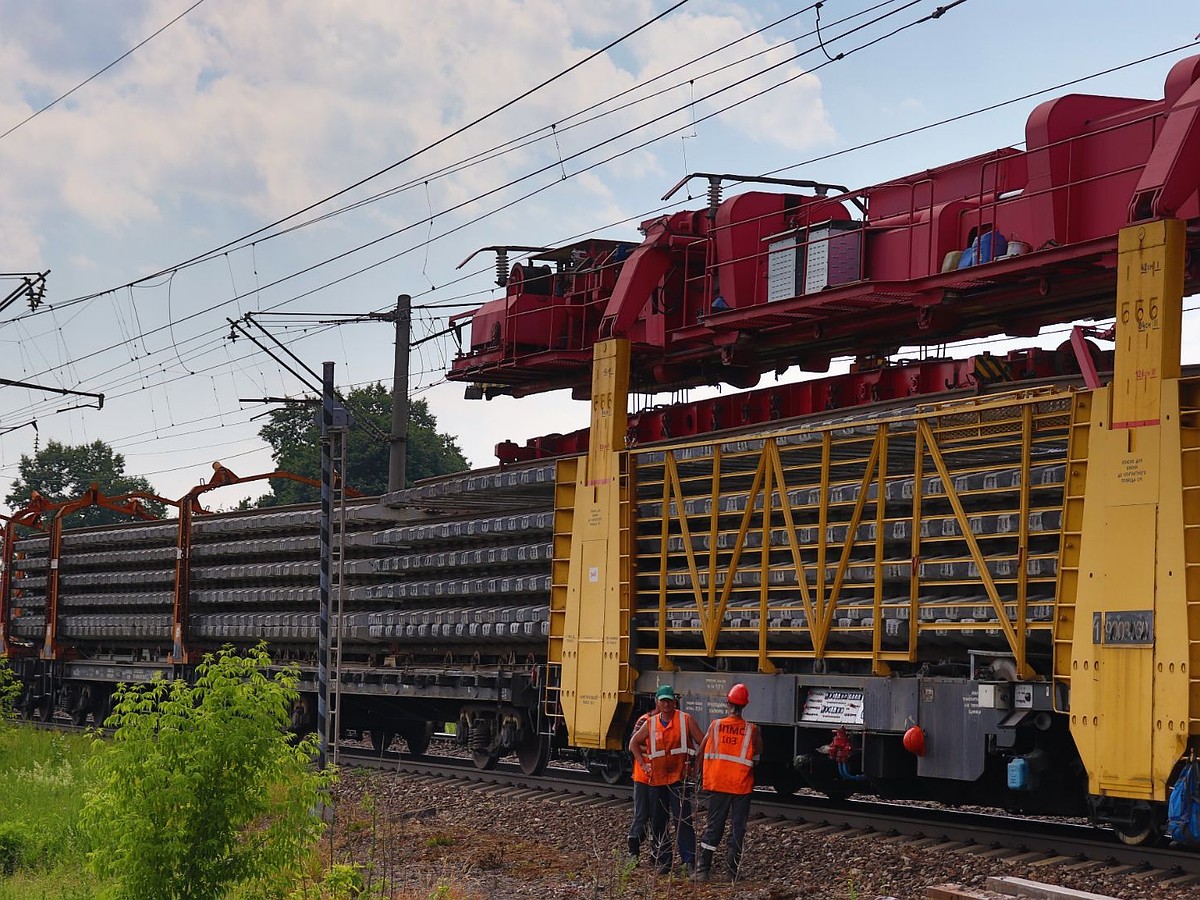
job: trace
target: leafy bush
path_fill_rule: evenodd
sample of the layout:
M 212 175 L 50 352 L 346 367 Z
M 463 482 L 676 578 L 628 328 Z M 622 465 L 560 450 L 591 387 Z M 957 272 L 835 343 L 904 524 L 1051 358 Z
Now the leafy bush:
M 297 669 L 289 668 L 269 674 L 271 662 L 263 644 L 241 656 L 229 648 L 207 655 L 197 668 L 195 683 L 158 680 L 147 685 L 119 687 L 114 697 L 113 736 L 93 760 L 98 786 L 87 795 L 82 821 L 94 844 L 88 860 L 95 873 L 117 881 L 116 897 L 197 900 L 221 897 L 235 887 L 264 882 L 296 869 L 325 828 L 317 813 L 327 796 L 332 774 L 315 772 L 309 765 L 317 750 L 315 734 L 293 745 L 287 732 L 290 708 L 296 697 Z
M 25 844 L 23 830 L 18 822 L 5 822 L 0 824 L 0 873 L 10 877 L 16 870 L 21 861 Z
M 360 866 L 353 864 L 333 864 L 318 883 L 297 888 L 288 893 L 286 900 L 353 900 L 364 896 L 365 887 Z
M 14 718 L 15 706 L 21 694 L 22 688 L 20 683 L 12 671 L 7 659 L 0 659 L 0 720 L 8 720 Z

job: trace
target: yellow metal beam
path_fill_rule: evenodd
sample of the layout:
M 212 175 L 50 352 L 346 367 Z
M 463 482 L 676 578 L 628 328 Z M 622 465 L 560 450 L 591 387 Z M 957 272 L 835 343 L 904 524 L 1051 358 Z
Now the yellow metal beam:
M 1169 779 L 1196 721 L 1189 703 L 1189 638 L 1199 637 L 1188 615 L 1188 554 L 1184 535 L 1190 523 L 1184 505 L 1183 441 L 1185 430 L 1194 439 L 1197 423 L 1181 423 L 1179 364 L 1185 237 L 1183 221 L 1165 220 L 1124 228 L 1119 237 L 1116 355 L 1113 386 L 1095 391 L 1086 440 L 1073 435 L 1070 467 L 1086 466 L 1086 485 L 1082 494 L 1077 573 L 1061 581 L 1059 606 L 1074 617 L 1068 672 L 1066 653 L 1055 654 L 1060 678 L 1069 679 L 1071 730 L 1088 773 L 1091 794 L 1164 802 Z
M 879 450 L 875 527 L 874 586 L 872 601 L 872 672 L 877 675 L 890 675 L 890 669 L 882 658 L 884 582 L 883 569 L 885 558 L 886 491 L 888 465 L 888 444 L 889 426 L 885 424 L 880 427 L 877 438 Z
M 1027 621 L 1029 528 L 1033 434 L 1033 411 L 1031 406 L 1027 405 L 1022 408 L 1022 444 L 1018 552 L 1017 600 L 1015 620 L 1021 629 L 1015 655 L 1015 665 L 1018 672 L 1028 671 L 1027 658 L 1027 636 L 1024 625 Z
M 772 674 L 777 670 L 768 658 L 767 640 L 769 617 L 771 531 L 774 487 L 773 479 L 774 468 L 771 464 L 773 451 L 777 454 L 774 442 L 769 442 L 764 448 L 763 459 L 764 480 L 762 498 L 761 543 L 759 585 L 758 672 Z M 786 505 L 787 499 L 784 493 L 782 503 Z
M 665 460 L 664 497 L 664 538 L 662 546 L 663 556 L 663 583 L 665 588 L 666 576 L 666 568 L 668 557 L 666 539 L 669 530 L 671 499 L 674 500 L 680 527 L 680 532 L 688 567 L 693 596 L 702 628 L 707 629 L 709 612 L 706 608 L 705 594 L 701 587 L 685 504 L 686 500 L 679 480 L 678 467 L 673 452 L 667 451 Z M 669 665 L 666 669 L 671 670 L 675 666 Z
M 766 454 L 761 453 L 747 500 L 746 507 L 741 520 L 738 534 L 728 568 L 728 573 L 715 610 L 705 628 L 704 635 L 706 650 L 710 656 L 715 655 L 717 641 L 724 616 L 733 587 L 734 578 L 744 547 L 754 509 L 755 501 L 763 485 L 767 468 Z M 714 508 L 712 512 L 713 517 L 719 514 L 718 509 Z
M 672 481 L 665 477 L 663 481 L 659 570 L 659 601 L 657 625 L 658 665 L 660 670 L 669 671 L 675 668 L 668 658 L 666 641 L 668 606 L 668 569 L 670 556 L 668 550 L 668 545 L 670 534 L 670 511 L 672 496 L 671 489 Z M 669 450 L 666 455 L 668 464 L 673 466 L 673 455 Z
M 788 487 L 777 445 L 772 442 L 772 467 L 782 500 L 781 505 L 789 548 L 799 588 L 801 599 L 807 622 L 811 624 L 814 620 L 814 610 L 811 593 L 807 581 L 807 571 L 796 534 L 797 529 L 791 504 L 788 498 Z M 822 511 L 826 510 L 823 503 Z
M 925 431 L 925 446 L 942 482 L 942 486 L 962 533 L 981 581 L 1014 656 L 1018 655 L 1018 645 L 1024 645 L 1024 629 L 1018 634 L 1008 615 L 982 551 L 976 538 L 941 451 L 929 428 L 928 421 L 921 421 L 919 427 Z M 1017 670 L 1022 678 L 1029 677 L 1033 673 L 1026 668 Z M 1023 649 L 1018 657 L 1023 658 Z
M 921 541 L 923 525 L 922 503 L 924 478 L 924 432 L 917 428 L 914 445 L 914 479 L 910 547 L 911 548 L 910 567 L 908 620 L 909 624 L 908 659 L 915 662 L 918 652 L 920 580 L 921 552 Z
M 880 452 L 880 445 L 878 437 L 872 443 L 872 448 L 861 479 L 855 504 L 847 528 L 846 536 L 832 586 L 826 599 L 821 618 L 813 637 L 813 641 L 819 658 L 823 656 L 838 601 L 853 552 L 853 547 L 863 515 L 867 500 L 868 489 L 875 474 Z M 828 492 L 822 495 L 822 505 L 828 504 Z

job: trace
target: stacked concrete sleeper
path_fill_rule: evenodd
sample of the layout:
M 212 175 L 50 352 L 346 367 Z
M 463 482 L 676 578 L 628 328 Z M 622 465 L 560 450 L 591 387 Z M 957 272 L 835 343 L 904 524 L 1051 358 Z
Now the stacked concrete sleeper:
M 350 652 L 364 658 L 386 653 L 435 656 L 467 651 L 506 653 L 544 644 L 547 633 L 553 469 L 544 464 L 495 474 L 466 473 L 347 508 L 343 637 Z M 318 627 L 319 509 L 309 506 L 272 511 L 196 517 L 193 534 L 190 638 L 201 649 L 267 640 L 287 655 L 305 658 L 315 654 Z M 59 637 L 87 656 L 160 655 L 169 651 L 177 527 L 170 523 L 143 523 L 64 532 L 60 580 Z M 48 537 L 36 536 L 19 540 L 13 634 L 37 644 L 43 636 L 48 566 Z

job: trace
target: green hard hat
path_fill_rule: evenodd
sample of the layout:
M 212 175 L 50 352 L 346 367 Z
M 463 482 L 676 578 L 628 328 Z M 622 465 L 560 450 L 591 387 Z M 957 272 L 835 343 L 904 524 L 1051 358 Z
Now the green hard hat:
M 671 685 L 661 685 L 656 692 L 656 699 L 676 700 L 676 695 Z

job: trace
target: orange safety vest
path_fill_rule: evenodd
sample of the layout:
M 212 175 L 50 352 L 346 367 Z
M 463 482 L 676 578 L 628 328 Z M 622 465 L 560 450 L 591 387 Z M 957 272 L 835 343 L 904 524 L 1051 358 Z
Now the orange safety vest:
M 654 786 L 672 785 L 682 780 L 688 760 L 695 755 L 697 748 L 689 746 L 689 714 L 676 710 L 674 717 L 664 726 L 660 715 L 653 712 L 649 735 L 649 751 L 647 755 L 651 764 L 650 784 Z
M 635 760 L 632 775 L 634 781 L 638 783 L 649 784 L 651 779 L 645 772 L 642 766 L 638 765 Z M 651 712 L 642 715 L 636 723 L 633 730 L 635 732 L 641 728 L 642 724 L 648 721 L 655 713 Z
M 749 794 L 753 789 L 754 782 L 753 769 L 753 737 L 755 726 L 741 718 L 731 716 L 711 722 L 704 754 L 703 785 L 705 790 L 738 795 Z

